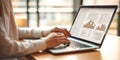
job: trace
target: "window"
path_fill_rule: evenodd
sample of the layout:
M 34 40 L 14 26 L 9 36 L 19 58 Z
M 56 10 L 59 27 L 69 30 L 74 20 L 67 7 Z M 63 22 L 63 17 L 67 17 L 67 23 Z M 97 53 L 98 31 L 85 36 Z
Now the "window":
M 17 26 L 20 27 L 28 27 L 26 26 L 32 27 L 47 26 L 53 26 L 66 25 L 70 25 L 72 22 L 73 16 L 73 12 L 72 14 L 73 10 L 73 0 L 12 0 L 13 2 L 12 1 L 13 5 L 15 14 L 15 18 Z
M 39 26 L 52 26 L 57 25 L 55 26 L 62 25 L 70 25 L 72 20 L 72 16 L 73 8 L 72 10 L 73 6 L 72 8 L 73 4 L 72 0 L 50 0 L 52 1 L 48 0 L 40 0 L 39 3 L 40 1 L 39 5 L 40 5 L 39 11 L 40 13 L 39 17 L 40 16 Z

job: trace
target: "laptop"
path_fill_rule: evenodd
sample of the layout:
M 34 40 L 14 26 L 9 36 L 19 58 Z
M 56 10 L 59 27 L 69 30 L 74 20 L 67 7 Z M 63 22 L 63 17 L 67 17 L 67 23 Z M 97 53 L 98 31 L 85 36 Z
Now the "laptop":
M 71 36 L 68 37 L 68 38 L 71 42 L 72 43 L 68 46 L 64 44 L 60 44 L 60 45 L 55 47 L 51 49 L 49 49 L 49 52 L 56 54 L 63 53 L 65 53 L 79 51 L 83 51 L 92 50 L 99 49 L 101 47 L 105 37 L 109 28 L 111 23 L 116 11 L 117 7 L 117 5 L 91 5 L 89 6 L 80 6 L 80 7 L 74 20 L 72 25 L 70 29 Z

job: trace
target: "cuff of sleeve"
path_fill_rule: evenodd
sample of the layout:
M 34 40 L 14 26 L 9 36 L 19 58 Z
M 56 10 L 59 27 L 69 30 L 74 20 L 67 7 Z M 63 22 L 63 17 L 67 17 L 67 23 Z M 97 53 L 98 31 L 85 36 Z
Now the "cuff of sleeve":
M 44 40 L 37 40 L 33 41 L 35 47 L 39 48 L 38 49 L 43 51 L 44 50 L 48 47 L 47 46 Z
M 42 31 L 39 29 L 33 29 L 32 32 L 32 37 L 34 38 L 38 38 L 42 37 Z

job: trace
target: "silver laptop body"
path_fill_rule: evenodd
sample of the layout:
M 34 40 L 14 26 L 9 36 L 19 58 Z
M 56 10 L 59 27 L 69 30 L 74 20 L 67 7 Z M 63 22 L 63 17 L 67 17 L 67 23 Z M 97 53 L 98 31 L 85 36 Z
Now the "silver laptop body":
M 62 53 L 66 53 L 71 52 L 79 51 L 94 50 L 100 48 L 103 42 L 108 30 L 113 18 L 117 8 L 117 5 L 91 5 L 89 6 L 80 6 L 80 7 L 77 13 L 72 25 L 70 30 L 71 36 L 68 37 L 68 38 L 71 42 L 71 44 L 70 45 L 66 47 L 66 45 L 64 44 L 59 45 L 52 49 L 49 49 L 49 52 L 56 54 Z

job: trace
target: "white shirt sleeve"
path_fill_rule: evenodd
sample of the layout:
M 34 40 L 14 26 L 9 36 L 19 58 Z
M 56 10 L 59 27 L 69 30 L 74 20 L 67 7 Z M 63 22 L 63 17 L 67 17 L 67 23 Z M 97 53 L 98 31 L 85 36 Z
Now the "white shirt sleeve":
M 34 29 L 30 28 L 19 28 L 18 30 L 19 34 L 19 38 L 38 38 L 42 37 L 42 30 L 41 30 L 38 28 L 35 29 L 34 27 Z
M 45 50 L 46 49 L 46 45 L 44 41 L 45 40 L 39 40 L 41 39 L 31 41 L 27 41 L 21 42 L 20 41 L 12 40 L 7 36 L 3 34 L 4 35 L 0 34 L 0 39 L 1 37 L 0 42 L 0 58 L 7 57 L 12 57 L 23 56 L 31 53 L 38 52 L 40 50 Z

